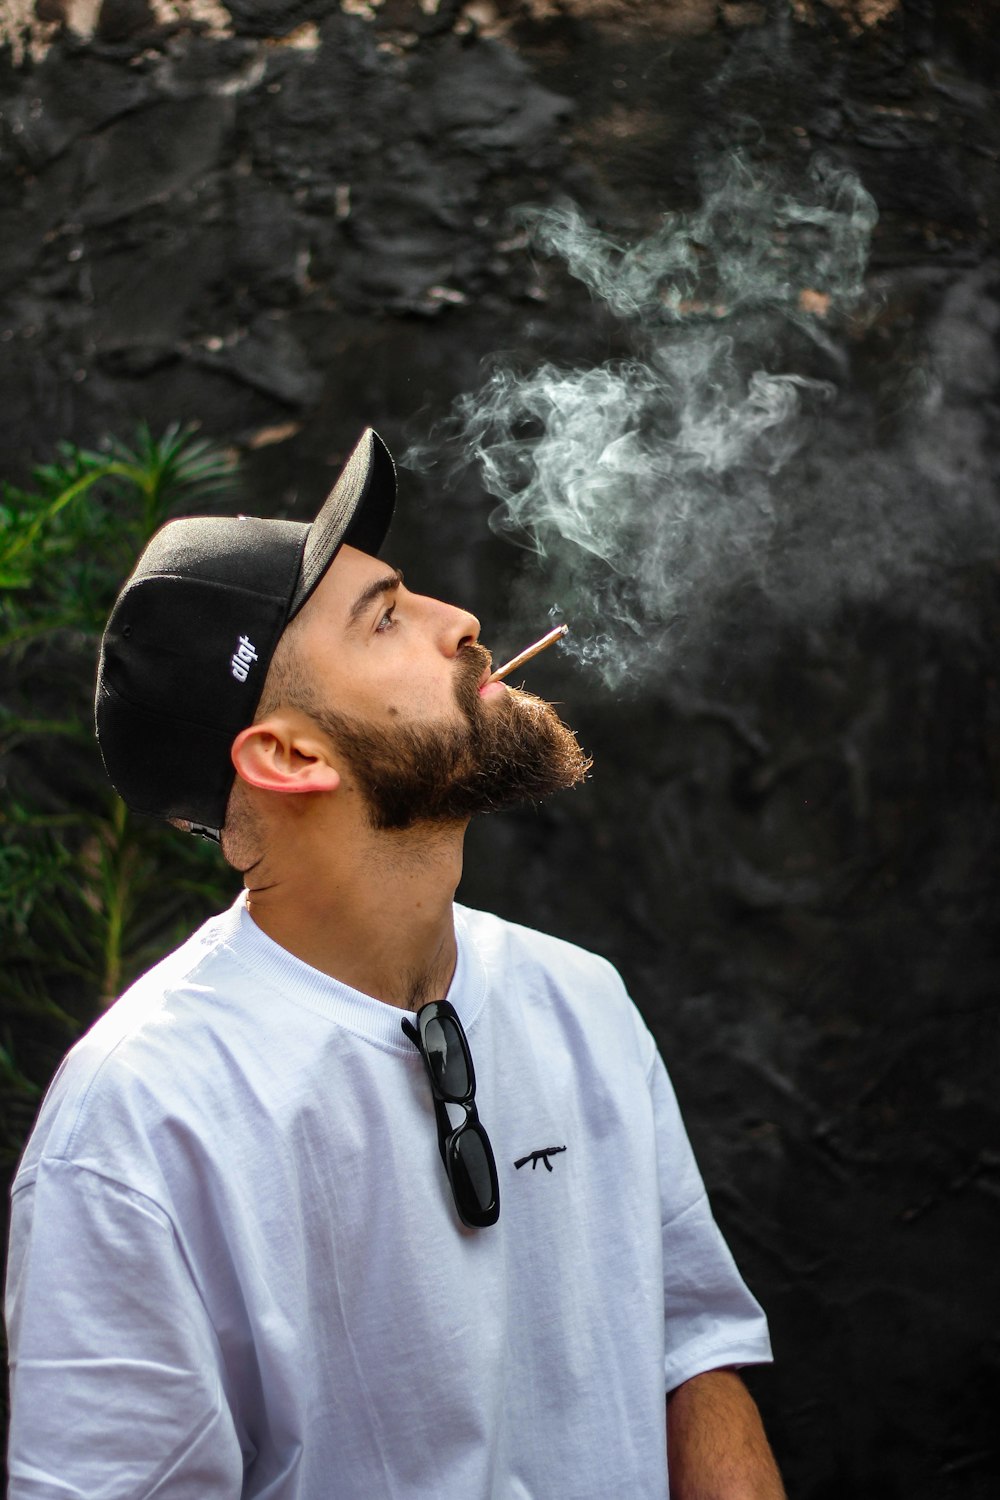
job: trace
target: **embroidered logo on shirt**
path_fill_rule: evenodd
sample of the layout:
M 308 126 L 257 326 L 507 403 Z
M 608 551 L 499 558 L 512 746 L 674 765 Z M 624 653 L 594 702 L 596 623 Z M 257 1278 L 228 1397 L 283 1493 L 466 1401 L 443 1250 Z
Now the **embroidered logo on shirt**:
M 537 1150 L 515 1161 L 514 1165 L 518 1170 L 530 1162 L 533 1172 L 536 1168 L 540 1159 L 547 1170 L 550 1174 L 553 1170 L 549 1157 L 566 1151 L 568 1147 L 564 1146 L 553 1146 Z

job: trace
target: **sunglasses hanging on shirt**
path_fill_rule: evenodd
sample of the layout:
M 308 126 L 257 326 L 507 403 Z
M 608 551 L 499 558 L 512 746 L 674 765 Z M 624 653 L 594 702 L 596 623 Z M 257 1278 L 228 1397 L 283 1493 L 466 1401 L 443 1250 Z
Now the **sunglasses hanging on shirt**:
M 499 1217 L 499 1190 L 495 1160 L 489 1138 L 478 1117 L 475 1101 L 476 1085 L 474 1068 L 467 1038 L 455 1008 L 445 1000 L 430 1003 L 417 1012 L 415 1027 L 406 1017 L 401 1023 L 403 1031 L 421 1053 L 431 1086 L 434 1103 L 440 1151 L 460 1220 L 469 1228 L 493 1225 Z M 463 1109 L 465 1118 L 456 1126 L 452 1125 L 447 1106 Z

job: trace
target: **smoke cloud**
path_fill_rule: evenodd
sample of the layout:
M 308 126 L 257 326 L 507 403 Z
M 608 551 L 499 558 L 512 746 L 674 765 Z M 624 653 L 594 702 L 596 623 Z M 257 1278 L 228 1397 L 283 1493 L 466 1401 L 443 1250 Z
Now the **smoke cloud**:
M 878 595 L 901 576 L 977 554 L 997 541 L 984 433 L 975 428 L 976 388 L 948 392 L 966 363 L 961 351 L 975 335 L 975 318 L 946 303 L 921 365 L 896 384 L 890 435 L 876 399 L 857 385 L 851 353 L 879 308 L 864 281 L 877 209 L 856 175 L 822 161 L 815 161 L 794 194 L 738 154 L 703 175 L 701 207 L 665 216 L 654 235 L 629 246 L 588 225 L 574 205 L 524 212 L 535 245 L 564 265 L 618 321 L 627 355 L 589 368 L 560 368 L 547 363 L 526 371 L 498 362 L 479 391 L 461 398 L 429 450 L 406 455 L 417 466 L 448 453 L 476 467 L 495 502 L 490 526 L 534 555 L 528 586 L 573 626 L 565 648 L 614 689 L 663 667 L 688 668 L 755 599 L 783 617 L 817 619 L 853 599 Z

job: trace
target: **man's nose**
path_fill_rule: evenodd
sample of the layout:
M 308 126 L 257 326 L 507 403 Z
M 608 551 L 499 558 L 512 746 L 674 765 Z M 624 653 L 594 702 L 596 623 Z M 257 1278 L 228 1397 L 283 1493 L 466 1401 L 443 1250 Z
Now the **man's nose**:
M 462 647 L 478 642 L 481 627 L 478 619 L 468 611 L 440 600 L 428 600 L 434 615 L 434 626 L 441 649 L 448 655 L 456 655 Z
M 481 628 L 479 620 L 472 613 L 457 607 L 451 606 L 454 617 L 450 629 L 450 638 L 454 641 L 453 654 L 457 654 L 462 647 L 478 642 Z

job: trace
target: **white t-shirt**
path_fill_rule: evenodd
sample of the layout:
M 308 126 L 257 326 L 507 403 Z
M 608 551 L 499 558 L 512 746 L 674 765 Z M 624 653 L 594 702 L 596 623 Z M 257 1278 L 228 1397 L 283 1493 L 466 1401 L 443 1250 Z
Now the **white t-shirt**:
M 12 1362 L 11 1497 L 134 1500 L 444 1500 L 665 1500 L 664 1392 L 703 1370 L 770 1359 L 766 1322 L 715 1227 L 662 1061 L 615 971 L 603 960 L 553 938 L 457 907 L 458 967 L 448 996 L 466 1027 L 478 1081 L 477 1106 L 498 1160 L 500 1222 L 478 1231 L 461 1227 L 439 1154 L 432 1097 L 421 1057 L 400 1029 L 401 1011 L 354 991 L 297 960 L 258 930 L 241 899 L 141 979 L 75 1046 L 54 1080 L 14 1182 L 7 1302 Z

